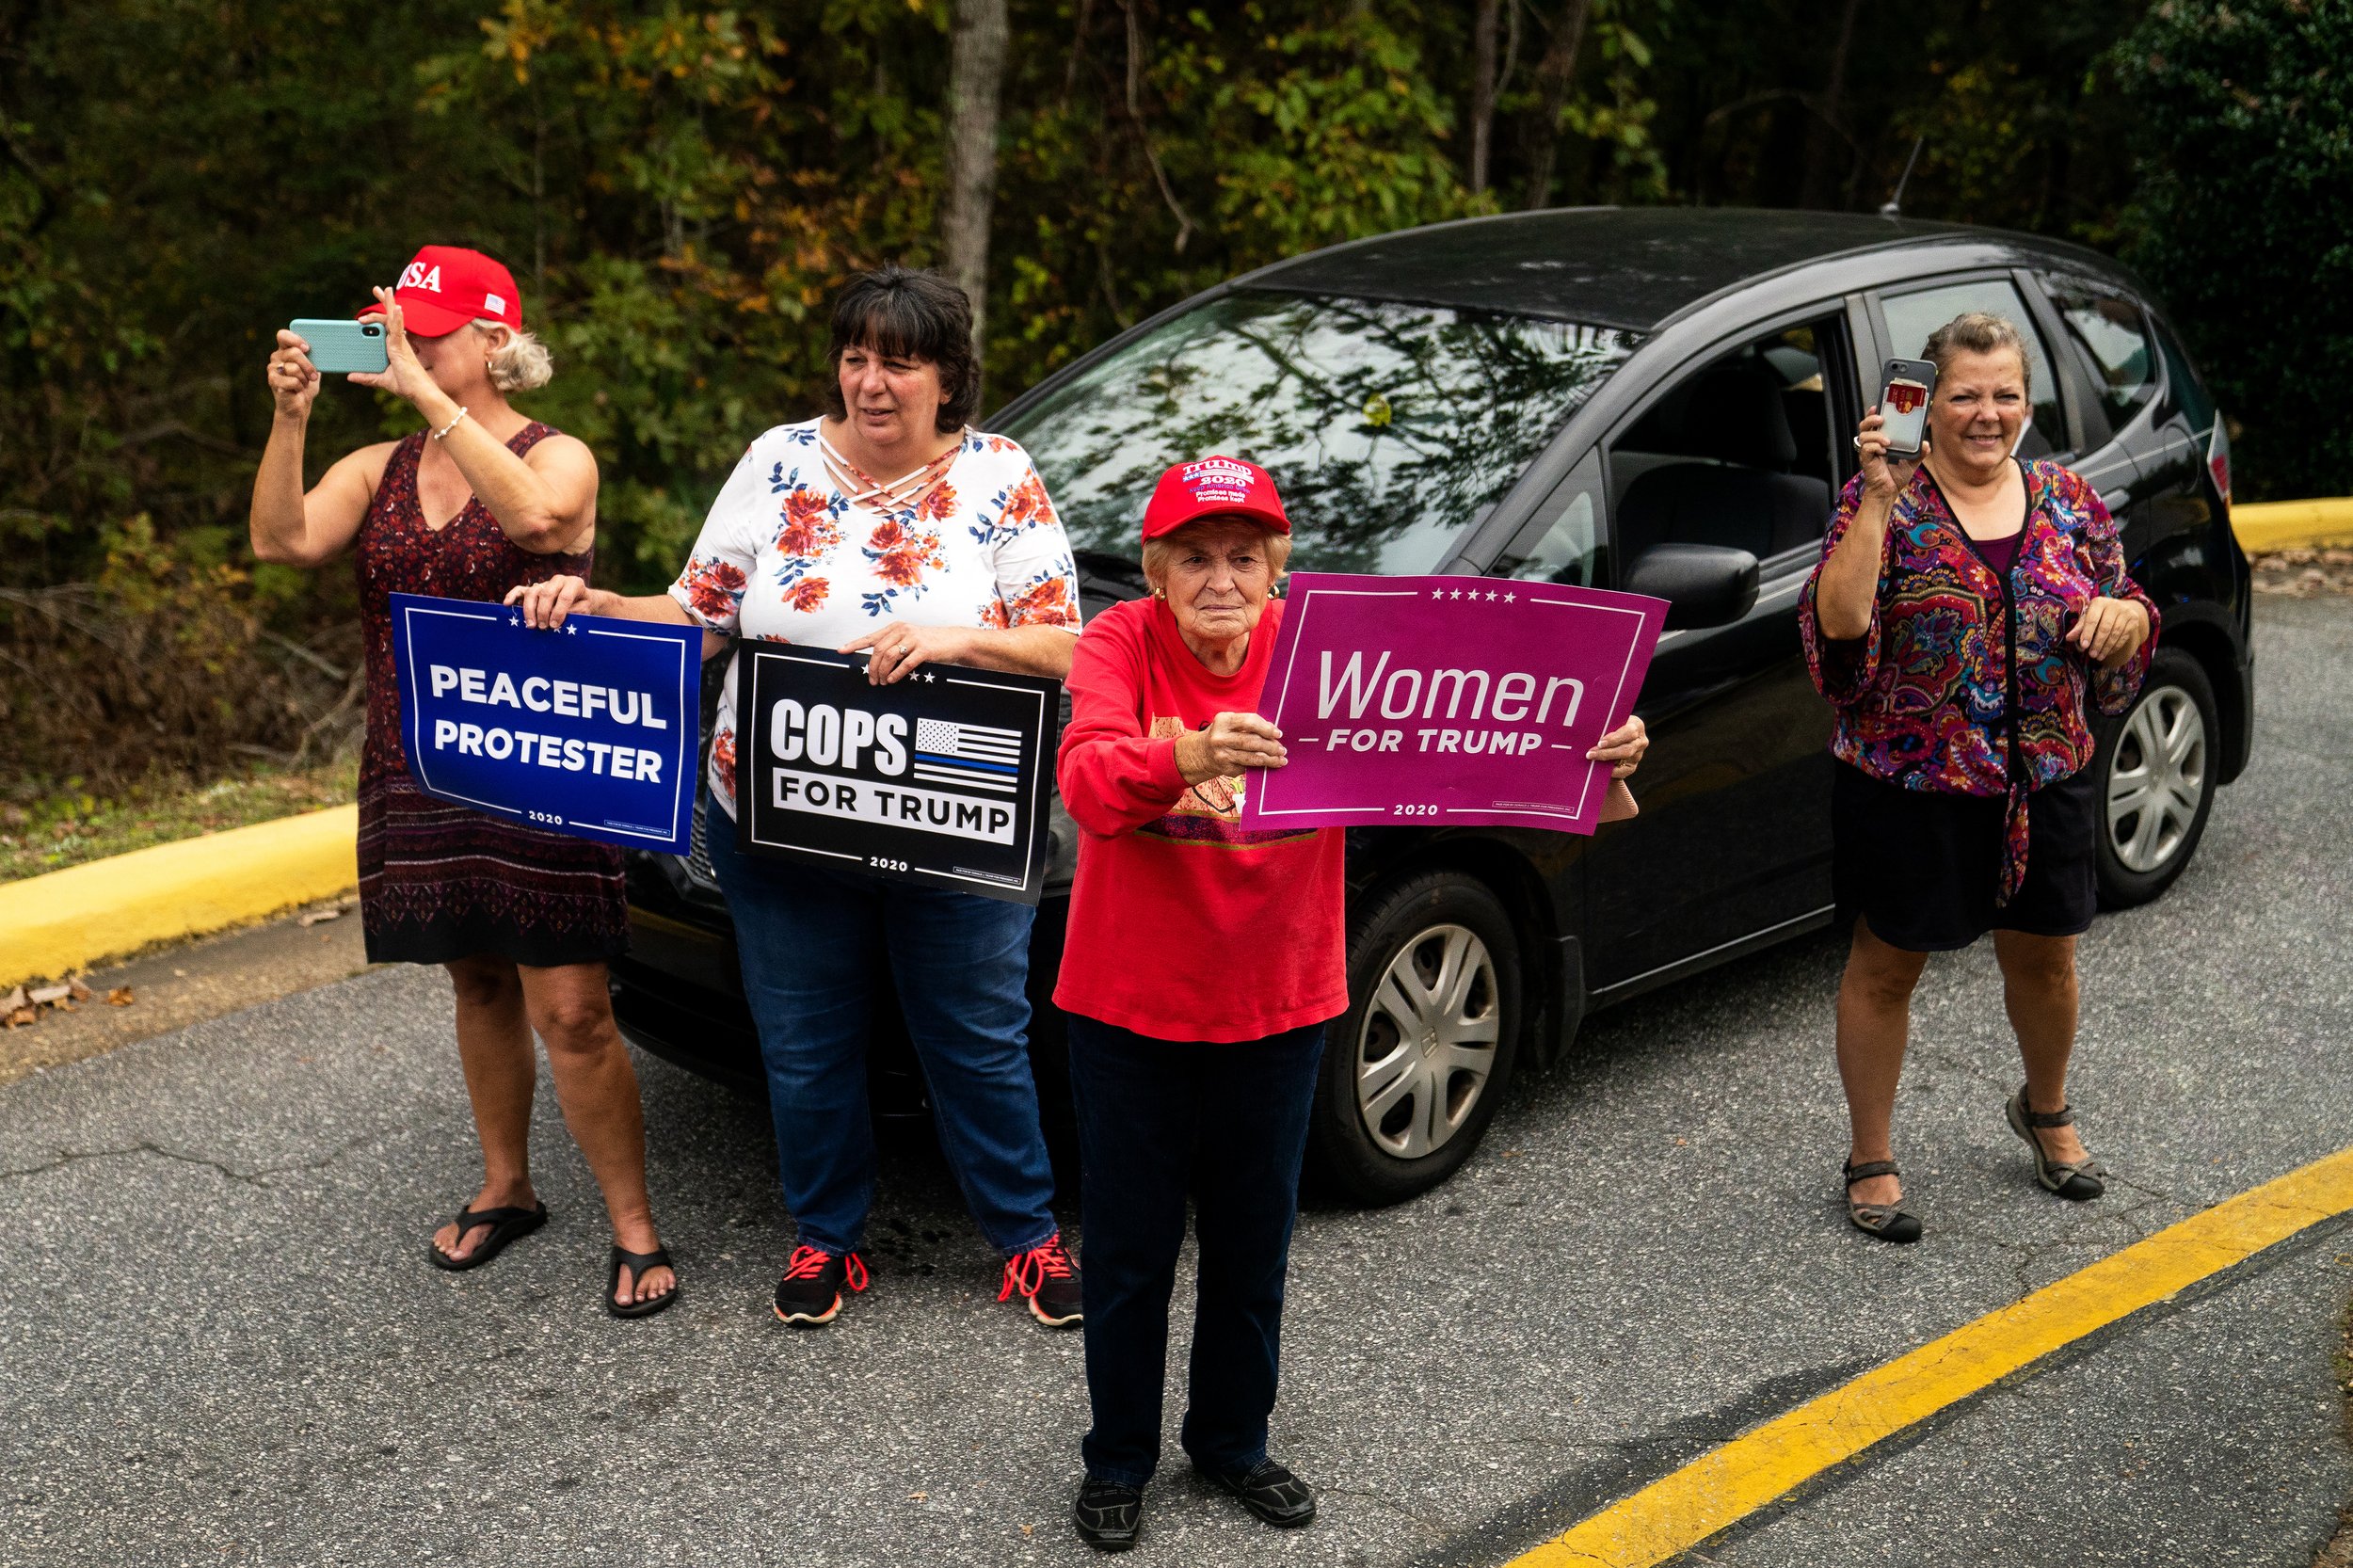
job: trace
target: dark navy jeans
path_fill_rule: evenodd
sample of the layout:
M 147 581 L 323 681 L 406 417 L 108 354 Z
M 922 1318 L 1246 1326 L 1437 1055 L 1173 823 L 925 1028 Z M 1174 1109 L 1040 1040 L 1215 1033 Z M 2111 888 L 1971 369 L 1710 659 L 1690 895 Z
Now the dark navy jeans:
M 840 1255 L 858 1249 L 872 1198 L 875 1162 L 867 1089 L 871 997 L 885 954 L 934 1107 L 937 1135 L 985 1239 L 1007 1256 L 1042 1243 L 1058 1229 L 1050 1209 L 1053 1182 L 1028 1052 L 1027 952 L 1035 910 L 1021 904 L 799 862 L 744 856 L 734 847 L 732 821 L 707 800 L 708 852 L 733 915 L 744 982 L 765 1063 L 784 1201 L 799 1225 L 801 1242 Z
M 1075 1015 L 1068 1017 L 1071 1068 L 1082 1159 L 1084 1350 L 1093 1421 L 1081 1448 L 1087 1475 L 1141 1488 L 1154 1472 L 1160 1453 L 1169 1304 L 1191 1196 L 1199 1245 L 1195 1317 L 1181 1446 L 1198 1468 L 1224 1474 L 1244 1473 L 1266 1457 L 1269 1417 L 1275 1400 L 1288 1256 L 1324 1024 L 1243 1044 L 1174 1043 Z

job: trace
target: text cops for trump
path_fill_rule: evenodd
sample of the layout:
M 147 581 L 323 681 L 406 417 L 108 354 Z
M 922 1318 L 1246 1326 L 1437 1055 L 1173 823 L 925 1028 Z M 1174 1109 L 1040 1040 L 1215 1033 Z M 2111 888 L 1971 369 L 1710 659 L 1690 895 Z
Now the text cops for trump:
M 766 732 L 769 751 L 776 764 L 767 768 L 769 803 L 775 808 L 1001 844 L 1012 844 L 1016 824 L 1013 801 L 982 800 L 894 781 L 914 772 L 907 715 L 785 698 L 771 704 Z M 885 780 L 810 771 L 816 768 L 852 773 L 863 768 L 885 776 Z

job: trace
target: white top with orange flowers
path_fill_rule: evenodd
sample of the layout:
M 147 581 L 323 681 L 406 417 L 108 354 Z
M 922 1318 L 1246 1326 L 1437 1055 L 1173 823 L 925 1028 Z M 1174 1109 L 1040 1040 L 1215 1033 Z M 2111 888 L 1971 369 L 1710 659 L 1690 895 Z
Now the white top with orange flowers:
M 711 631 L 742 637 L 836 648 L 893 619 L 922 625 L 1000 628 L 1046 625 L 1080 630 L 1077 572 L 1065 534 L 1027 453 L 1011 439 L 967 430 L 942 475 L 901 506 L 881 485 L 848 490 L 812 420 L 771 428 L 753 441 L 711 508 L 688 563 L 669 592 L 696 621 Z M 729 662 L 707 770 L 713 799 L 733 815 L 735 676 Z

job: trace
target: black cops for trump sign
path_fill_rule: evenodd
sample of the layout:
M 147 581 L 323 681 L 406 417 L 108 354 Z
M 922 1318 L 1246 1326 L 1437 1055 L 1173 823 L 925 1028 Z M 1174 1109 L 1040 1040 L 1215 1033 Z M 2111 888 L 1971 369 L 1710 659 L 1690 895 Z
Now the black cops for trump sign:
M 924 666 L 893 685 L 869 684 L 865 658 L 807 647 L 746 642 L 739 646 L 736 783 L 738 847 L 746 853 L 796 856 L 1034 905 L 1041 895 L 1048 838 L 1047 795 L 1057 729 L 1059 683 L 1048 679 L 943 665 Z

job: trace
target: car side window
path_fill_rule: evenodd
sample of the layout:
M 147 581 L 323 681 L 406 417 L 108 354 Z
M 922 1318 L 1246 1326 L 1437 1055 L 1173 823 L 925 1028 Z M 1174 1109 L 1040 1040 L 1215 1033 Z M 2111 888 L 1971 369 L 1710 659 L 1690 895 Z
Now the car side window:
M 2030 383 L 2030 423 L 2020 442 L 2019 455 L 2027 458 L 2048 456 L 2068 443 L 2067 423 L 2051 357 L 2033 315 L 2013 281 L 2003 277 L 1950 283 L 1881 297 L 1883 319 L 1895 357 L 1923 359 L 1929 334 L 1962 313 L 1979 312 L 1999 315 L 2019 327 L 2026 344 Z M 1867 394 L 1875 400 L 1879 389 L 1873 387 Z
M 1598 451 L 1590 453 L 1555 489 L 1505 548 L 1489 574 L 1587 587 L 1595 585 L 1601 543 L 1598 512 L 1600 461 Z
M 1612 512 L 1622 569 L 1657 543 L 1700 543 L 1745 550 L 1761 561 L 1821 539 L 1837 486 L 1831 402 L 1824 371 L 1846 341 L 1837 318 L 1827 317 L 1764 335 L 1687 375 L 1610 442 L 1609 453 Z
M 2065 276 L 2045 277 L 2045 288 L 2064 325 L 2070 348 L 2086 371 L 2113 426 L 2120 431 L 2157 392 L 2158 376 L 2149 328 L 2140 307 L 2131 299 L 2089 280 Z

